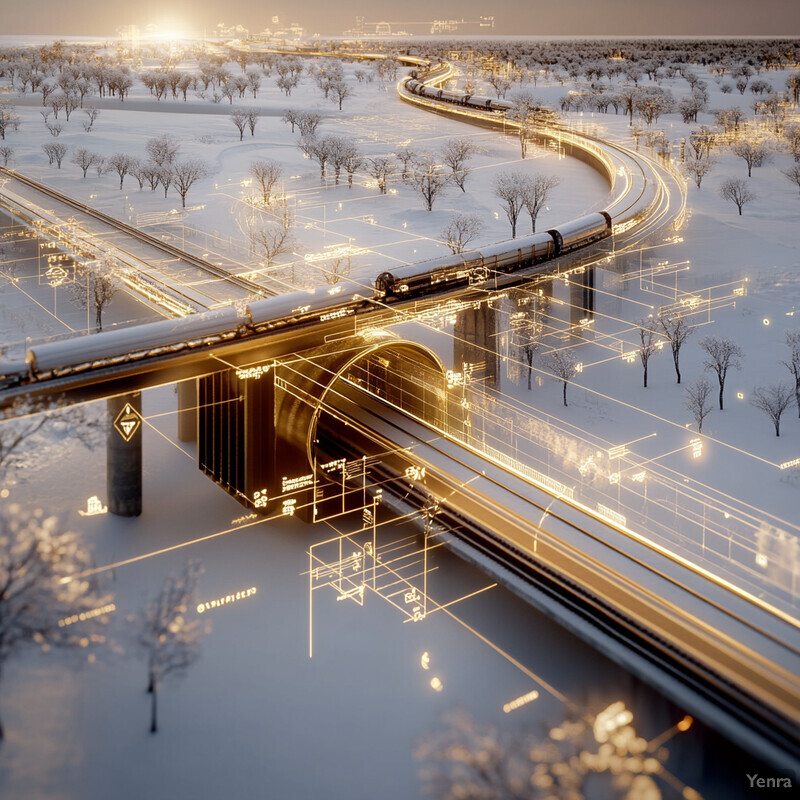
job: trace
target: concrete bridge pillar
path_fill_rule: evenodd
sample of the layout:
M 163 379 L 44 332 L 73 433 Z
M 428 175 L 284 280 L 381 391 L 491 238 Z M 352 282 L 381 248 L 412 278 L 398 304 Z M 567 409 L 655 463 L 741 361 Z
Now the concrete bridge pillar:
M 573 273 L 570 277 L 570 321 L 573 326 L 579 325 L 582 319 L 592 319 L 594 315 L 595 276 L 593 267 L 587 267 L 581 272 Z
M 137 392 L 107 399 L 107 411 L 109 423 L 107 442 L 107 490 L 109 511 L 114 514 L 128 517 L 140 515 L 142 510 L 142 435 L 141 394 Z
M 484 302 L 474 308 L 463 309 L 457 312 L 454 330 L 454 372 L 461 372 L 464 364 L 474 365 L 474 379 L 481 380 L 484 386 L 498 389 L 500 377 L 497 328 L 497 310 Z
M 179 441 L 189 443 L 197 441 L 197 406 L 198 400 L 197 379 L 190 379 L 177 383 L 178 409 L 178 428 L 177 435 Z

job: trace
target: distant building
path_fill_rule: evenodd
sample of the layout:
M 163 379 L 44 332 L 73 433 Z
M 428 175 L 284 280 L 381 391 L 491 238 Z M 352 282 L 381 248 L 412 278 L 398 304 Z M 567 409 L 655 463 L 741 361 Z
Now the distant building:
M 120 39 L 120 44 L 131 51 L 138 51 L 141 35 L 140 28 L 136 25 L 126 25 L 118 28 L 117 30 L 117 34 Z

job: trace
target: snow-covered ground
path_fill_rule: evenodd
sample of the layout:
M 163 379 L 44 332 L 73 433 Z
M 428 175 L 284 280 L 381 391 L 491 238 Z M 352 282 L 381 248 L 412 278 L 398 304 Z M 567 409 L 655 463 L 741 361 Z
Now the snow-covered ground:
M 25 655 L 6 669 L 0 700 L 7 737 L 0 755 L 0 787 L 13 798 L 202 797 L 419 796 L 412 763 L 413 741 L 456 699 L 478 716 L 500 719 L 498 709 L 531 686 L 526 676 L 442 614 L 419 625 L 405 625 L 376 598 L 368 612 L 329 596 L 315 605 L 315 658 L 307 661 L 305 549 L 334 532 L 309 530 L 288 521 L 239 529 L 243 509 L 203 478 L 176 440 L 171 389 L 147 393 L 145 513 L 137 520 L 79 517 L 88 496 L 104 496 L 104 458 L 66 447 L 9 486 L 9 499 L 61 513 L 65 526 L 85 532 L 98 564 L 109 564 L 232 528 L 227 535 L 115 569 L 113 587 L 118 607 L 112 628 L 124 639 L 124 619 L 188 557 L 204 561 L 203 599 L 256 585 L 257 596 L 216 612 L 204 656 L 184 681 L 162 693 L 163 729 L 155 738 L 147 733 L 144 665 L 126 655 L 73 674 L 54 655 Z M 497 173 L 509 169 L 554 173 L 562 180 L 536 225 L 541 230 L 604 206 L 608 187 L 587 165 L 538 150 L 521 162 L 517 139 L 419 111 L 399 101 L 392 84 L 356 82 L 356 64 L 343 65 L 354 92 L 339 112 L 307 76 L 287 99 L 267 77 L 258 95 L 234 103 L 262 110 L 254 134 L 239 142 L 226 99 L 218 105 L 195 98 L 157 102 L 138 81 L 124 103 L 94 100 L 101 112 L 91 132 L 83 131 L 84 114 L 77 109 L 56 141 L 45 129 L 37 100 L 0 89 L 0 97 L 15 100 L 22 126 L 7 136 L 15 169 L 156 234 L 167 233 L 198 253 L 236 261 L 245 273 L 262 269 L 242 232 L 256 211 L 241 200 L 251 193 L 248 164 L 258 157 L 283 163 L 287 201 L 294 219 L 295 253 L 278 258 L 280 279 L 302 286 L 323 276 L 303 257 L 345 243 L 365 250 L 352 258 L 352 276 L 367 283 L 386 268 L 447 253 L 440 232 L 455 210 L 479 213 L 485 225 L 476 245 L 508 238 L 509 227 L 492 186 Z M 513 346 L 499 342 L 508 358 L 499 386 L 501 402 L 530 404 L 533 415 L 600 447 L 630 443 L 629 472 L 653 468 L 707 497 L 721 515 L 734 508 L 796 537 L 800 523 L 797 470 L 778 467 L 800 457 L 800 424 L 796 409 L 787 410 L 779 439 L 764 414 L 750 405 L 754 387 L 787 380 L 785 332 L 800 329 L 800 197 L 781 172 L 792 164 L 791 155 L 779 152 L 748 181 L 758 196 L 742 213 L 716 193 L 725 177 L 747 177 L 745 163 L 728 150 L 716 151 L 717 165 L 699 188 L 688 185 L 689 218 L 678 242 L 642 254 L 642 268 L 676 265 L 654 279 L 607 270 L 598 275 L 597 319 L 576 351 L 584 367 L 570 388 L 570 407 L 562 407 L 559 384 L 540 367 L 530 393 Z M 358 173 L 353 187 L 320 181 L 318 165 L 304 158 L 281 115 L 288 108 L 323 113 L 319 133 L 351 137 L 368 156 L 387 155 L 406 145 L 417 153 L 438 153 L 449 137 L 466 136 L 482 147 L 463 192 L 451 186 L 428 213 L 411 187 L 395 178 L 382 196 L 369 175 Z M 180 157 L 204 158 L 213 172 L 190 190 L 184 216 L 177 195 L 143 189 L 128 175 L 121 193 L 115 173 L 84 178 L 67 156 L 61 169 L 48 165 L 41 146 L 55 141 L 109 155 L 119 151 L 143 157 L 146 140 L 166 132 L 181 143 Z M 621 695 L 633 706 L 637 689 L 619 688 L 624 678 L 593 676 L 593 689 L 582 695 L 580 672 L 572 672 L 562 637 L 546 621 L 530 641 L 519 641 L 529 613 L 504 595 L 495 611 L 516 621 L 493 631 L 509 652 L 564 693 L 595 709 Z M 682 387 L 703 374 L 702 336 L 731 337 L 746 351 L 741 370 L 729 374 L 725 412 L 714 411 L 704 425 L 702 458 L 693 459 L 689 443 L 696 435 Z M 621 358 L 638 344 L 635 323 L 669 304 L 699 297 L 696 331 L 681 353 L 683 386 L 677 385 L 667 349 L 651 360 L 648 389 L 642 387 L 640 364 Z M 8 283 L 1 290 L 0 342 L 35 338 L 37 319 L 53 321 L 49 286 L 36 304 Z M 633 145 L 626 116 L 572 112 L 568 117 L 596 125 L 597 135 Z M 448 559 L 446 571 L 459 570 L 457 579 L 443 579 L 441 603 L 485 586 L 486 580 Z M 751 97 L 722 93 L 713 76 L 698 66 L 694 71 L 709 84 L 709 109 L 748 104 Z M 544 691 L 531 720 L 552 722 L 565 716 L 561 703 Z M 694 128 L 672 113 L 655 124 L 676 144 Z M 452 340 L 417 324 L 415 335 L 452 359 Z M 541 79 L 533 91 L 554 107 L 569 87 Z M 434 693 L 418 659 L 427 651 L 446 689 Z M 489 617 L 494 589 L 471 610 L 482 625 Z M 675 722 L 658 714 L 647 722 L 649 738 Z M 678 77 L 661 82 L 678 97 L 689 93 L 686 81 Z M 775 70 L 759 76 L 782 90 L 787 72 Z M 156 215 L 176 211 L 183 224 L 152 224 Z M 597 657 L 570 641 L 575 661 Z M 0 261 L 13 261 L 18 251 L 5 244 Z M 128 320 L 136 315 L 127 305 L 113 318 Z M 554 297 L 568 301 L 568 288 L 558 285 Z M 701 304 L 707 297 L 721 300 L 712 311 Z M 713 116 L 701 112 L 698 124 L 713 125 Z M 68 299 L 52 292 L 61 311 Z

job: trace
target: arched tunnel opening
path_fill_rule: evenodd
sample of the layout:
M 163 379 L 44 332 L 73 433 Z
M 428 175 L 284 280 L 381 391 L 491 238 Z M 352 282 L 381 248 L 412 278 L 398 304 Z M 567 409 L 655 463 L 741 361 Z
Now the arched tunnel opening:
M 316 497 L 308 497 L 302 507 L 313 509 L 334 497 L 336 506 L 354 486 L 361 486 L 364 478 L 358 464 L 377 459 L 396 460 L 382 437 L 360 425 L 363 409 L 369 404 L 371 411 L 386 415 L 399 410 L 439 429 L 447 426 L 449 413 L 446 371 L 437 355 L 424 345 L 400 339 L 381 331 L 324 346 L 282 365 L 285 383 L 278 381 L 282 396 L 276 399 L 276 423 L 277 451 L 295 459 L 294 472 L 314 476 Z
M 425 345 L 405 340 L 383 330 L 372 330 L 259 366 L 219 372 L 200 379 L 198 397 L 198 458 L 200 469 L 244 505 L 267 514 L 279 509 L 312 520 L 317 505 L 325 505 L 333 495 L 340 499 L 363 477 L 356 465 L 393 455 L 387 443 L 360 423 L 369 405 L 373 421 L 393 415 L 402 430 L 402 412 L 437 428 L 447 428 L 452 415 L 464 416 L 456 400 L 451 411 L 446 371 L 439 357 Z

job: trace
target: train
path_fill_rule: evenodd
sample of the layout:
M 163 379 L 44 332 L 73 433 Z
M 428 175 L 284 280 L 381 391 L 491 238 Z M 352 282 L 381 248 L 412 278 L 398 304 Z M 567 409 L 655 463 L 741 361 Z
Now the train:
M 602 211 L 587 215 L 545 232 L 527 235 L 516 239 L 488 245 L 482 248 L 402 267 L 381 273 L 375 281 L 376 292 L 386 303 L 401 299 L 415 299 L 431 293 L 487 283 L 490 278 L 524 269 L 561 257 L 610 237 L 613 230 L 612 218 L 608 212 Z
M 335 285 L 252 301 L 245 305 L 237 304 L 172 320 L 159 321 L 129 328 L 107 331 L 91 336 L 33 345 L 27 349 L 25 360 L 0 361 L 0 389 L 35 381 L 68 376 L 98 368 L 125 364 L 180 351 L 212 346 L 236 339 L 269 332 L 334 322 L 371 312 L 388 304 L 412 301 L 440 292 L 451 292 L 474 286 L 497 285 L 499 278 L 569 254 L 607 239 L 612 233 L 612 218 L 606 211 L 587 215 L 548 231 L 498 243 L 464 253 L 454 254 L 382 272 L 371 287 L 347 279 Z
M 413 73 L 411 77 L 404 82 L 404 87 L 409 93 L 435 101 L 470 108 L 493 111 L 505 114 L 514 107 L 514 103 L 508 100 L 481 95 L 467 93 L 463 91 L 449 90 L 430 85 L 421 80 L 419 74 L 415 77 Z M 543 107 L 536 107 L 535 112 L 536 121 L 541 125 L 554 126 L 558 119 L 558 115 L 553 110 Z

